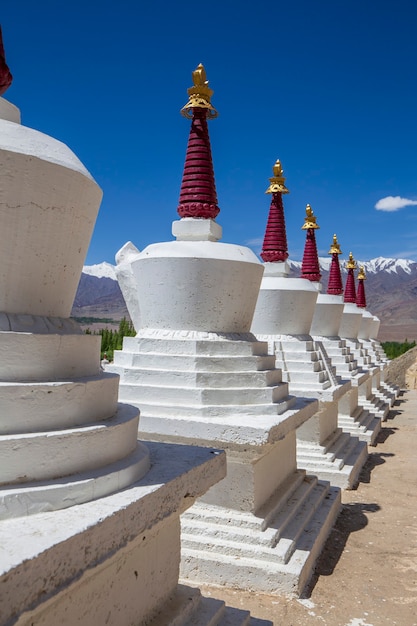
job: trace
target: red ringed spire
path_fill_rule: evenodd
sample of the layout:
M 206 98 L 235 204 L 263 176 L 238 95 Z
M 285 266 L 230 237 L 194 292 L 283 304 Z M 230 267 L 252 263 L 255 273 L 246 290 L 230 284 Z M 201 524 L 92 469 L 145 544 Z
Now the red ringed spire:
M 5 93 L 5 92 L 11 84 L 13 78 L 11 73 L 6 63 L 5 54 L 2 36 L 1 25 L 0 28 L 0 96 Z
M 283 170 L 280 162 L 278 159 L 273 167 L 273 172 L 274 176 L 270 178 L 270 184 L 266 192 L 272 194 L 272 196 L 265 234 L 261 254 L 260 255 L 264 262 L 284 262 L 288 257 L 288 251 L 284 211 L 282 198 L 282 194 L 290 193 L 285 184 L 285 179 L 283 175 Z
M 367 305 L 366 300 L 364 282 L 366 279 L 366 275 L 364 270 L 364 266 L 360 266 L 360 270 L 358 276 L 358 283 L 356 303 L 359 308 L 366 308 Z
M 315 230 L 319 228 L 311 207 L 308 203 L 306 206 L 306 214 L 305 221 L 302 227 L 303 230 L 307 230 L 306 238 L 301 271 L 301 277 L 309 280 L 313 282 L 319 282 L 321 278 L 320 268 L 319 264 L 315 234 Z
M 328 282 L 327 294 L 334 295 L 343 295 L 343 287 L 340 267 L 339 260 L 339 256 L 342 252 L 338 243 L 336 233 L 333 237 L 333 242 L 330 248 L 329 252 L 332 256 Z
M 346 269 L 348 270 L 348 274 L 346 282 L 344 301 L 346 303 L 356 303 L 356 292 L 355 285 L 354 270 L 357 269 L 356 261 L 355 261 L 351 252 L 350 251 L 349 258 L 346 264 Z
M 207 123 L 207 118 L 211 119 L 217 117 L 217 113 L 211 104 L 211 98 L 213 91 L 209 88 L 204 67 L 201 63 L 192 74 L 194 86 L 188 89 L 189 101 L 180 112 L 191 121 L 191 125 L 180 192 L 179 205 L 177 211 L 181 218 L 195 218 L 214 219 L 218 214 L 220 210 L 217 204 L 217 198 L 210 142 Z

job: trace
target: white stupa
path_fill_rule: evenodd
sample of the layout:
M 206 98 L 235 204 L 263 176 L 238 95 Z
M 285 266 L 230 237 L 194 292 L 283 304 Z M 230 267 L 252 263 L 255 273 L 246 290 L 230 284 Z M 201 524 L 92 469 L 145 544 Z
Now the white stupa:
M 350 380 L 341 380 L 336 375 L 323 343 L 312 338 L 310 330 L 318 294 L 317 285 L 320 279 L 315 233 L 318 226 L 311 207 L 307 205 L 304 227 L 307 233 L 303 262 L 303 278 L 289 278 L 286 260 L 288 255 L 282 194 L 288 193 L 279 160 L 274 167 L 274 173 L 267 192 L 272 194 L 271 204 L 261 256 L 265 262 L 265 271 L 251 329 L 260 340 L 268 341 L 271 351 L 275 353 L 277 367 L 282 367 L 285 378 L 289 384 L 290 392 L 298 396 L 313 396 L 319 400 L 319 412 L 297 429 L 297 461 L 299 466 L 343 488 L 351 488 L 356 482 L 360 471 L 367 457 L 367 445 L 343 431 L 338 425 L 338 402 L 351 388 Z
M 14 623 L 71 626 L 78 624 L 149 624 L 154 616 L 165 612 L 166 623 L 190 624 L 197 615 L 200 623 L 221 623 L 222 612 L 228 624 L 224 604 L 202 599 L 198 590 L 178 586 L 180 551 L 180 514 L 225 474 L 225 455 L 217 450 L 159 444 L 142 445 L 137 439 L 139 413 L 136 407 L 117 403 L 118 377 L 100 369 L 100 336 L 85 335 L 69 317 L 102 195 L 101 190 L 76 156 L 61 142 L 20 124 L 20 114 L 17 108 L 0 97 L 0 226 L 3 236 L 0 257 L 0 625 Z M 0 32 L 0 88 L 8 76 Z M 247 612 L 233 612 L 235 623 L 249 622 Z
M 382 394 L 378 393 L 380 388 L 380 366 L 377 360 L 373 360 L 373 357 L 358 337 L 361 327 L 368 330 L 364 331 L 369 333 L 372 316 L 365 310 L 366 302 L 363 283 L 365 274 L 362 267 L 358 277 L 359 282 L 358 289 L 358 298 L 356 292 L 354 273 L 357 266 L 351 252 L 346 267 L 348 271 L 344 299 L 344 308 L 338 335 L 344 339 L 346 344 L 363 370 L 369 373 L 369 378 L 359 386 L 359 395 L 361 404 L 373 414 L 383 420 L 387 417 L 390 407 L 390 403 Z
M 124 339 L 123 350 L 115 353 L 113 365 L 107 370 L 121 373 L 120 398 L 141 407 L 140 436 L 149 439 L 215 445 L 226 449 L 228 461 L 227 478 L 214 488 L 182 517 L 182 575 L 186 579 L 266 592 L 300 592 L 310 576 L 315 560 L 339 510 L 340 491 L 297 469 L 295 430 L 317 411 L 317 401 L 291 397 L 266 343 L 257 341 L 250 329 L 264 267 L 247 247 L 218 242 L 223 231 L 215 219 L 218 211 L 207 119 L 216 115 L 210 101 L 211 94 L 203 67 L 199 66 L 193 74 L 194 85 L 189 91 L 190 100 L 183 110 L 184 115 L 192 119 L 178 209 L 181 219 L 173 223 L 174 241 L 150 245 L 140 253 L 129 243 L 117 256 L 117 272 L 129 311 L 137 327 L 137 337 Z
M 344 304 L 343 289 L 339 258 L 341 250 L 335 234 L 329 252 L 332 256 L 327 292 L 326 294 L 319 294 L 317 301 L 311 328 L 311 332 L 315 339 L 322 342 L 338 375 L 351 380 L 351 387 L 348 391 L 339 401 L 338 425 L 346 432 L 355 436 L 371 445 L 375 442 L 381 427 L 381 419 L 360 402 L 369 395 L 369 385 L 370 373 L 359 366 L 346 341 L 338 335 L 345 308 L 353 311 L 344 315 L 355 327 L 359 325 L 361 314 L 357 307 L 351 303 Z M 359 391 L 361 391 L 361 401 L 359 399 Z

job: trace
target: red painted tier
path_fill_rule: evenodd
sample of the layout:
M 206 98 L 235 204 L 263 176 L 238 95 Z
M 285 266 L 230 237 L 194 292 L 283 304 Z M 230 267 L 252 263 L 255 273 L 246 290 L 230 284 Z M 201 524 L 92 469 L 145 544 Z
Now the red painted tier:
M 321 278 L 320 268 L 319 264 L 316 241 L 314 228 L 308 228 L 307 231 L 301 271 L 301 277 L 309 280 L 313 282 L 319 282 Z
M 364 280 L 362 279 L 358 279 L 358 285 L 356 301 L 357 306 L 361 308 L 366 308 L 367 304 L 366 303 L 366 297 L 365 293 Z
M 273 193 L 268 218 L 261 255 L 264 262 L 284 262 L 288 257 L 288 251 L 283 203 L 281 193 Z
M 193 116 L 187 148 L 179 201 L 178 213 L 182 219 L 187 217 L 213 219 L 217 216 L 220 210 L 217 204 L 217 198 L 210 142 L 207 123 L 207 109 L 199 108 L 193 108 Z
M 12 75 L 6 63 L 4 47 L 3 44 L 1 26 L 0 29 L 0 97 L 8 88 L 12 82 Z
M 333 253 L 332 258 L 329 275 L 328 283 L 327 294 L 334 295 L 339 295 L 343 294 L 343 287 L 340 266 L 339 261 L 339 257 L 337 253 Z
M 346 303 L 356 303 L 356 293 L 355 284 L 354 271 L 351 267 L 348 271 L 345 290 L 344 301 Z

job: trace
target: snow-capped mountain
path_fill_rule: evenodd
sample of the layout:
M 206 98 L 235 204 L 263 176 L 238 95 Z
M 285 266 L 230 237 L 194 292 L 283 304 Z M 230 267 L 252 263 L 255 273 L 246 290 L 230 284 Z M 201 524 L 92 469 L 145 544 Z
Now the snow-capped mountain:
M 89 266 L 83 266 L 83 273 L 92 276 L 99 278 L 105 277 L 106 278 L 110 278 L 116 281 L 115 266 L 107 262 L 102 262 L 102 263 Z
M 410 260 L 379 257 L 366 261 L 356 260 L 358 267 L 363 265 L 366 274 L 376 274 L 380 272 L 395 273 L 402 271 L 408 274 L 410 274 L 417 269 L 417 262 Z M 331 262 L 331 256 L 327 257 L 319 257 L 320 268 L 325 271 L 329 271 Z M 301 271 L 302 262 L 289 260 L 288 262 L 291 269 L 295 271 Z M 345 263 L 342 259 L 340 263 L 342 271 L 347 272 L 345 268 Z
M 396 340 L 403 341 L 406 337 L 410 340 L 417 339 L 417 261 L 379 257 L 368 261 L 357 260 L 358 265 L 364 265 L 367 278 L 365 285 L 368 310 L 382 319 L 380 335 L 381 340 Z M 115 267 L 108 262 L 84 267 L 75 300 L 72 315 L 76 317 L 87 317 L 108 318 L 119 320 L 128 314 L 121 292 L 115 277 Z M 319 258 L 322 274 L 323 293 L 326 291 L 331 256 Z M 301 271 L 301 262 L 288 260 L 292 276 L 299 276 Z M 342 271 L 346 271 L 344 267 L 346 261 L 342 258 L 341 263 Z

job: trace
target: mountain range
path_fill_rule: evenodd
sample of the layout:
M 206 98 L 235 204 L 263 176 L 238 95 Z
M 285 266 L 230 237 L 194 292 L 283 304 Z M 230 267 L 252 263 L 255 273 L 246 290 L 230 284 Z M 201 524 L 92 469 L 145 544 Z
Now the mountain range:
M 400 341 L 417 339 L 417 261 L 379 257 L 362 263 L 367 277 L 365 285 L 368 310 L 381 319 L 379 338 L 383 341 Z M 100 264 L 84 267 L 74 302 L 72 313 L 73 317 L 102 318 L 116 321 L 129 314 L 116 279 L 114 265 L 104 262 Z M 322 275 L 323 293 L 326 289 L 331 258 L 319 257 Z M 301 262 L 288 260 L 292 276 L 300 276 Z M 342 273 L 346 273 L 343 262 L 341 262 Z

